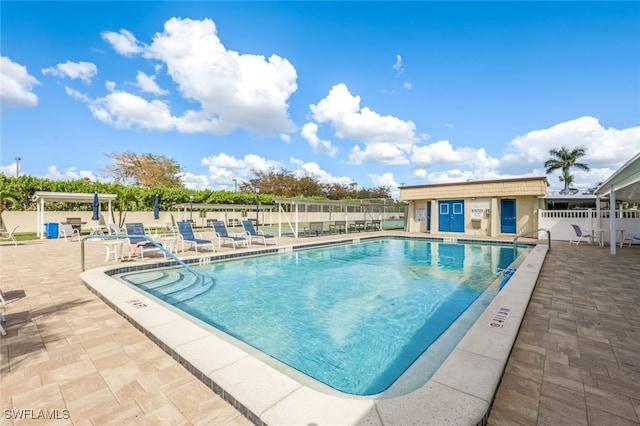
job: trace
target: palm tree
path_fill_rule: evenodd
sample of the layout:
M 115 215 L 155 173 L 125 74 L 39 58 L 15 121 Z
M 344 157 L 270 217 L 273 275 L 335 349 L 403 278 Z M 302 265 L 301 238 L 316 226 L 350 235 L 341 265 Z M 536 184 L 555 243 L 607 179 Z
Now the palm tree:
M 575 167 L 584 171 L 590 171 L 589 165 L 576 161 L 580 158 L 586 155 L 584 148 L 580 147 L 570 150 L 562 146 L 560 149 L 553 149 L 549 150 L 549 154 L 553 157 L 544 162 L 547 174 L 551 173 L 556 170 L 561 169 L 562 173 L 559 179 L 564 182 L 564 188 L 561 192 L 561 194 L 570 194 L 570 187 L 573 182 L 573 175 L 570 174 L 570 168 Z

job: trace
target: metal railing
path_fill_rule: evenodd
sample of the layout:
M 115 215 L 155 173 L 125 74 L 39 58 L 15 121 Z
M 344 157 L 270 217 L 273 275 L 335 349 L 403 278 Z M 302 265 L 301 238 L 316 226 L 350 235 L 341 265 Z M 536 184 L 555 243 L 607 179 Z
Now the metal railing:
M 130 237 L 140 239 L 144 239 L 148 241 L 163 252 L 164 254 L 168 256 L 181 266 L 196 276 L 200 275 L 199 274 L 162 245 L 149 236 L 143 235 L 128 235 L 124 234 L 122 235 L 91 235 L 83 237 L 81 241 L 81 269 L 83 273 L 85 270 L 85 249 L 84 244 L 87 239 L 118 239 L 123 240 Z
M 514 246 L 518 243 L 517 242 L 518 238 L 533 234 L 542 231 L 546 232 L 547 236 L 548 248 L 549 252 L 551 249 L 551 244 L 550 231 L 547 229 L 540 228 L 535 230 L 526 232 L 518 235 L 514 238 L 513 242 Z

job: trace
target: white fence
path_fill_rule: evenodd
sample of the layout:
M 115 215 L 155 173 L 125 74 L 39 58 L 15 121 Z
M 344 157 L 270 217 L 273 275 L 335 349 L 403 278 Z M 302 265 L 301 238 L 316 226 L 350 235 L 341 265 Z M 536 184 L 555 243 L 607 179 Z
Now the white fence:
M 601 210 L 599 216 L 597 210 L 538 210 L 538 222 L 539 228 L 550 230 L 552 240 L 561 240 L 568 241 L 576 236 L 571 224 L 576 224 L 583 230 L 591 232 L 597 230 L 604 230 L 595 233 L 602 235 L 604 242 L 608 243 L 610 239 L 609 231 L 610 227 L 610 210 Z M 615 210 L 616 223 L 615 227 L 617 232 L 616 241 L 620 243 L 620 238 L 621 234 L 640 234 L 640 211 L 636 210 Z M 542 232 L 538 235 L 538 239 L 546 239 L 546 233 Z

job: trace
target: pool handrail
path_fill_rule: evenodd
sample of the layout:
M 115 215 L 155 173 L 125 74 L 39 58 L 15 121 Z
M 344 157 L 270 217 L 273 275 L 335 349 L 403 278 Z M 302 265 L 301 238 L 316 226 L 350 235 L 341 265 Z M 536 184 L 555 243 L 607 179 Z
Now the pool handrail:
M 526 232 L 518 235 L 513 239 L 513 241 L 514 247 L 517 243 L 518 238 L 536 233 L 538 233 L 542 231 L 546 232 L 547 236 L 548 249 L 550 252 L 551 248 L 551 243 L 550 232 L 548 229 L 540 228 L 535 230 Z
M 149 236 L 143 235 L 136 235 L 120 234 L 118 235 L 92 235 L 86 236 L 81 239 L 81 269 L 83 273 L 85 270 L 85 255 L 84 244 L 87 239 L 125 239 L 129 237 L 133 237 L 146 240 L 161 250 L 164 254 L 168 256 L 181 266 L 193 274 L 197 277 L 199 274 L 162 245 Z

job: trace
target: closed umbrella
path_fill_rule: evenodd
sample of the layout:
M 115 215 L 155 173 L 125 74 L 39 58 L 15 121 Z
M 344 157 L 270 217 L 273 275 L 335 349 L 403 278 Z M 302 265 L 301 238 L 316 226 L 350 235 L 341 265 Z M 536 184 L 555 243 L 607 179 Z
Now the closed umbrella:
M 154 216 L 155 221 L 159 220 L 159 216 L 160 204 L 159 194 L 156 194 L 154 202 L 153 212 Z
M 99 200 L 98 193 L 94 193 L 93 208 L 93 213 L 92 220 L 97 221 L 101 220 L 100 219 L 100 204 Z

